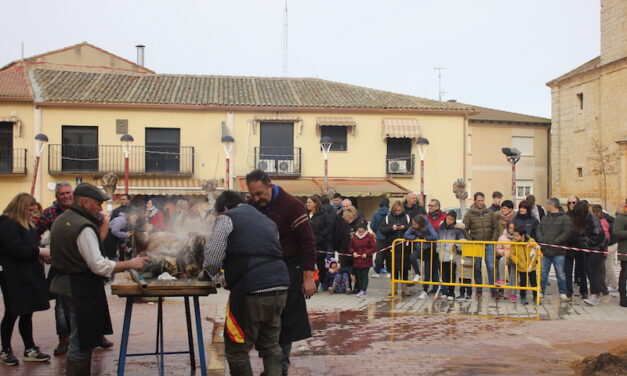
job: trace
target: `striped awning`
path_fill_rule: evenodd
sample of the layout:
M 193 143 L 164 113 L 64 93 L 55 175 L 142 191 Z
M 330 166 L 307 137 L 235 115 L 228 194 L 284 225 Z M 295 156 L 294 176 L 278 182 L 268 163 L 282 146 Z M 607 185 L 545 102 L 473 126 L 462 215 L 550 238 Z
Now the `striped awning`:
M 352 117 L 345 117 L 340 116 L 336 117 L 316 117 L 316 123 L 318 127 L 323 126 L 340 126 L 355 127 L 356 123 Z
M 383 118 L 383 138 L 419 138 L 421 135 L 421 131 L 418 119 L 412 118 Z
M 328 178 L 329 187 L 345 196 L 362 197 L 396 196 L 409 193 L 410 190 L 391 179 L 383 178 Z M 322 194 L 325 186 L 323 177 L 303 177 L 296 179 L 277 179 L 272 182 L 280 186 L 286 191 L 291 194 L 298 197 L 306 197 L 315 194 Z M 245 177 L 238 177 L 237 180 L 240 191 L 247 192 L 247 187 Z
M 129 179 L 129 194 L 134 195 L 206 195 L 207 191 L 203 187 L 203 180 L 196 177 L 180 178 L 160 178 L 140 177 L 136 178 L 132 176 Z M 116 189 L 116 194 L 124 193 L 124 181 L 122 177 L 118 182 Z

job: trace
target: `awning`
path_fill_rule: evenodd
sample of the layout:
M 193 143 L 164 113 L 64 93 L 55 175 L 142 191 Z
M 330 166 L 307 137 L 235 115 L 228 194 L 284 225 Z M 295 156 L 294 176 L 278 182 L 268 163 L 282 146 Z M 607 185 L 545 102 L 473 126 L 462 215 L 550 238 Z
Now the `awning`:
M 329 187 L 340 193 L 344 196 L 357 197 L 375 197 L 387 195 L 401 195 L 409 193 L 409 189 L 397 183 L 391 179 L 381 178 L 329 178 Z M 303 177 L 295 179 L 276 179 L 272 182 L 280 186 L 289 193 L 295 196 L 304 197 L 316 194 L 321 194 L 324 190 L 324 177 Z M 240 191 L 247 192 L 245 177 L 238 177 L 237 180 Z
M 412 118 L 383 118 L 383 138 L 419 138 L 421 135 L 421 131 L 418 119 Z
M 338 116 L 336 117 L 317 117 L 316 120 L 317 130 L 322 126 L 339 126 L 350 127 L 353 134 L 355 129 L 356 123 L 352 117 Z
M 203 188 L 203 180 L 195 177 L 181 178 L 154 178 L 142 177 L 136 178 L 132 176 L 129 179 L 129 194 L 134 195 L 206 195 L 207 191 Z M 116 189 L 116 194 L 120 194 L 124 193 L 124 179 L 123 176 L 119 179 Z

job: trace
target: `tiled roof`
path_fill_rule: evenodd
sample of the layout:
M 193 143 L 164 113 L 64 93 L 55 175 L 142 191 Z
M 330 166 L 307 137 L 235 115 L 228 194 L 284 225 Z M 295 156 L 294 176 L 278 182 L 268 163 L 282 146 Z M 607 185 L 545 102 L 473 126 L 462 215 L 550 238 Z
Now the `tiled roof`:
M 601 60 L 600 56 L 595 58 L 564 74 L 546 83 L 547 86 L 551 86 L 554 84 L 587 71 L 597 68 L 600 64 Z
M 32 99 L 33 95 L 30 83 L 24 68 L 22 65 L 15 65 L 14 67 L 0 72 L 0 98 L 7 99 Z
M 463 104 L 443 102 L 318 79 L 306 78 L 276 78 L 233 76 L 207 76 L 150 74 L 141 76 L 121 74 L 81 72 L 38 69 L 33 72 L 41 95 L 37 102 L 108 104 L 163 105 L 268 107 L 378 109 L 395 109 L 441 111 L 472 111 L 472 107 Z
M 527 115 L 505 111 L 476 106 L 473 106 L 478 113 L 469 116 L 469 121 L 486 122 L 525 123 L 537 123 L 551 125 L 551 119 Z

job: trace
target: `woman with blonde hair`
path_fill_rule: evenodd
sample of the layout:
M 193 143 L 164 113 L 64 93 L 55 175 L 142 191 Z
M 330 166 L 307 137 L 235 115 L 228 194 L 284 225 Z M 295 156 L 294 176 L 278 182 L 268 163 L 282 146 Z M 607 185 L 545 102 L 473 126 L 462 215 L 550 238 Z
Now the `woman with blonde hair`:
M 49 308 L 48 297 L 43 265 L 40 258 L 49 260 L 50 254 L 49 249 L 39 247 L 39 238 L 37 230 L 32 221 L 32 213 L 37 210 L 37 203 L 34 197 L 26 193 L 21 193 L 13 198 L 0 217 L 0 264 L 3 270 L 0 274 L 0 285 L 3 295 L 5 312 L 0 327 L 2 350 L 0 354 L 0 363 L 10 366 L 17 366 L 19 362 L 12 352 L 11 339 L 15 323 L 19 316 L 19 329 L 25 348 L 23 361 L 44 362 L 49 360 L 50 356 L 40 352 L 33 340 L 32 312 L 45 310 Z

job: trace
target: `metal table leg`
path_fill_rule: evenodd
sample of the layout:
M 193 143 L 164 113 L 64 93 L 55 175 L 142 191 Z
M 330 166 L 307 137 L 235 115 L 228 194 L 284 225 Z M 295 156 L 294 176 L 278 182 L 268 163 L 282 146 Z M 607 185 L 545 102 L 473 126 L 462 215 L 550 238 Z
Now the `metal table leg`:
M 200 312 L 199 301 L 199 296 L 193 296 L 194 308 L 195 314 L 195 318 L 197 334 L 198 352 L 201 371 L 201 376 L 207 376 L 207 369 L 205 360 L 204 343 L 202 329 L 202 325 Z
M 163 308 L 162 306 L 163 298 L 159 296 L 158 301 L 158 306 L 157 329 L 157 337 L 156 348 L 157 346 L 156 355 L 158 356 L 159 374 L 160 376 L 164 376 L 164 349 L 163 326 Z
M 126 357 L 127 353 L 128 340 L 130 328 L 133 304 L 133 297 L 126 297 L 126 303 L 124 317 L 123 328 L 119 355 L 118 368 L 117 376 L 123 376 L 124 374 Z
M 193 371 L 196 369 L 194 348 L 193 337 L 192 325 L 191 321 L 190 308 L 189 296 L 184 297 L 185 310 L 186 322 L 187 328 L 188 342 L 190 361 L 190 365 Z

